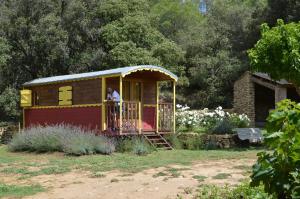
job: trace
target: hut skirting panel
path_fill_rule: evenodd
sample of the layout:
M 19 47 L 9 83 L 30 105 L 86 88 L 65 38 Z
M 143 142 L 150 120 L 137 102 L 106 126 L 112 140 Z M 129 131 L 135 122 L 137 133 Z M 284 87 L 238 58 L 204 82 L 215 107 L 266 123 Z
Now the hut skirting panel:
M 82 128 L 95 130 L 100 131 L 101 129 L 101 106 L 96 107 L 80 107 L 60 108 L 56 108 L 34 109 L 25 109 L 24 114 L 25 112 L 25 128 L 40 125 L 48 125 L 65 124 L 77 126 Z
M 156 128 L 156 107 L 144 107 L 143 110 L 143 119 L 142 123 L 143 127 L 143 131 L 154 131 Z

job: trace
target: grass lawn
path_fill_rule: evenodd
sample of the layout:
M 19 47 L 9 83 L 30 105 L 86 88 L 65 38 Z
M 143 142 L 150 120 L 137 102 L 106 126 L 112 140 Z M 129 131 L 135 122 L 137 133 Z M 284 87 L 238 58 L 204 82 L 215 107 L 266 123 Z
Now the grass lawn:
M 42 175 L 61 174 L 75 169 L 80 170 L 89 171 L 95 174 L 107 171 L 116 170 L 127 172 L 139 172 L 146 169 L 160 167 L 177 164 L 187 166 L 197 161 L 206 160 L 237 159 L 256 158 L 256 154 L 261 150 L 256 149 L 234 150 L 211 150 L 207 151 L 203 150 L 193 151 L 185 150 L 157 151 L 145 156 L 139 156 L 128 153 L 115 153 L 111 155 L 92 155 L 76 157 L 77 156 L 67 156 L 61 153 L 48 153 L 40 154 L 23 152 L 25 153 L 13 153 L 8 151 L 6 146 L 2 145 L 0 148 L 0 176 L 13 176 L 20 180 L 30 178 L 34 176 Z M 17 196 L 28 195 L 43 191 L 43 187 L 36 185 L 21 186 L 17 185 L 6 184 L 0 180 L 0 190 L 5 190 L 2 195 L 0 193 L 0 198 L 4 196 Z M 175 174 L 176 174 L 176 171 L 167 171 Z M 15 193 L 18 195 L 13 195 Z
M 39 185 L 22 186 L 12 185 L 8 185 L 1 183 L 0 184 L 0 198 L 5 197 L 21 197 L 26 196 L 33 195 L 39 192 L 45 191 L 45 189 Z
M 8 151 L 6 146 L 1 145 L 0 148 L 0 167 L 10 166 L 10 168 L 15 167 L 22 167 L 19 173 L 26 173 L 26 167 L 42 167 L 43 169 L 39 174 L 47 174 L 68 172 L 71 169 L 81 169 L 95 172 L 102 171 L 119 170 L 129 172 L 138 172 L 149 168 L 165 166 L 173 164 L 189 165 L 195 161 L 206 160 L 233 159 L 254 158 L 260 150 L 256 149 L 234 150 L 201 150 L 195 151 L 185 150 L 157 151 L 145 156 L 139 156 L 128 153 L 115 153 L 111 155 L 92 155 L 76 157 L 77 156 L 66 156 L 61 153 L 40 154 L 34 153 L 13 153 Z M 2 170 L 2 172 L 9 172 L 9 169 Z M 58 167 L 63 170 L 59 172 Z M 35 173 L 34 175 L 39 175 Z

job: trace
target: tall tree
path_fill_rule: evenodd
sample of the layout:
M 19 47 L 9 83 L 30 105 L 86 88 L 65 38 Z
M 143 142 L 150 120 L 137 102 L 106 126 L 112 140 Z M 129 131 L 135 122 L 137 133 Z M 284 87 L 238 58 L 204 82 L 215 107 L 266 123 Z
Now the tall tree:
M 181 44 L 181 37 L 189 31 L 189 28 L 194 27 L 199 25 L 204 18 L 199 12 L 198 5 L 199 1 L 195 2 L 192 1 L 162 0 L 154 4 L 151 8 L 152 22 L 163 35 L 177 43 Z
M 299 20 L 299 1 L 295 0 L 258 0 L 207 0 L 207 11 L 204 15 L 199 12 L 199 0 L 180 1 L 176 0 L 74 0 L 0 0 L 0 93 L 9 88 L 17 88 L 24 82 L 34 78 L 48 76 L 89 71 L 140 64 L 152 64 L 161 65 L 176 73 L 180 77 L 178 91 L 178 102 L 190 104 L 195 108 L 208 107 L 212 108 L 219 105 L 230 107 L 232 102 L 232 86 L 235 79 L 244 71 L 248 69 L 249 62 L 246 51 L 254 45 L 259 37 L 259 24 L 266 21 L 272 23 L 278 18 L 282 18 L 286 21 L 292 21 Z
M 10 48 L 10 47 L 7 42 L 7 40 L 1 37 L 0 38 L 0 67 L 5 65 L 10 58 L 9 52 Z
M 105 8 L 113 6 L 114 7 L 112 16 L 107 12 L 102 11 L 102 13 L 106 13 L 105 18 L 114 19 L 109 23 L 102 27 L 101 37 L 105 51 L 107 52 L 106 67 L 119 67 L 128 65 L 149 64 L 154 64 L 161 65 L 180 75 L 179 69 L 184 57 L 184 53 L 180 47 L 175 43 L 168 39 L 153 26 L 150 19 L 148 2 L 144 1 L 128 0 L 134 2 L 134 5 L 140 3 L 139 9 L 127 10 L 130 8 L 124 9 L 124 6 L 119 6 L 123 4 L 111 5 L 111 1 L 106 1 L 106 3 L 112 6 L 104 6 Z M 121 11 L 117 11 L 118 9 L 122 9 Z
M 7 85 L 6 79 L 5 78 L 1 72 L 1 69 L 6 66 L 7 63 L 10 58 L 11 58 L 9 54 L 10 49 L 10 45 L 9 47 L 7 40 L 1 37 L 0 38 L 0 94 L 2 90 L 4 90 Z
M 272 26 L 276 25 L 277 19 L 282 19 L 286 22 L 291 22 L 293 21 L 298 22 L 300 19 L 300 1 L 298 0 L 268 0 L 268 6 L 266 9 L 266 22 L 271 26 Z
M 162 65 L 177 73 L 180 67 L 184 54 L 181 48 L 158 31 L 151 23 L 149 15 L 150 8 L 147 0 L 105 0 L 101 1 L 91 0 L 2 0 L 0 5 L 0 91 L 3 102 L 15 93 L 11 89 L 19 88 L 22 83 L 35 78 L 49 76 L 105 69 L 140 64 L 155 64 Z
M 95 42 L 99 36 L 99 31 L 98 24 L 93 22 L 87 7 L 88 3 L 80 1 L 24 0 L 19 1 L 13 0 L 1 4 L 2 16 L 0 20 L 0 33 L 8 42 L 11 47 L 10 52 L 11 59 L 1 71 L 6 77 L 9 77 L 9 82 L 19 85 L 27 80 L 43 76 L 47 76 L 59 74 L 65 74 L 74 71 L 87 70 L 97 55 L 99 55 L 99 42 Z M 78 67 L 84 67 L 84 70 Z
M 262 1 L 257 1 L 254 12 L 252 15 L 250 24 L 247 32 L 248 48 L 252 48 L 259 39 L 260 37 L 260 25 L 264 23 L 265 23 L 269 24 L 270 28 L 276 25 L 278 19 L 283 19 L 285 23 L 292 22 L 298 22 L 300 19 L 300 2 L 297 0 L 260 0 Z
M 288 80 L 296 85 L 300 85 L 300 23 L 294 23 L 284 24 L 283 20 L 278 20 L 277 26 L 271 28 L 266 24 L 262 24 L 262 32 L 261 39 L 257 43 L 253 49 L 249 50 L 249 57 L 251 62 L 251 66 L 254 71 L 258 71 L 267 73 L 274 79 L 278 80 L 283 78 Z
M 0 121 L 16 121 L 18 120 L 20 115 L 19 102 L 19 93 L 17 89 L 11 87 L 7 87 L 0 95 Z
M 8 53 L 11 57 L 5 65 L 1 67 L 0 74 L 6 78 L 6 84 L 14 84 L 18 86 L 28 80 L 39 77 L 95 70 L 99 70 L 112 67 L 148 63 L 166 65 L 170 68 L 177 65 L 176 61 L 165 63 L 163 58 L 153 51 L 165 47 L 163 46 L 173 47 L 175 52 L 183 53 L 176 44 L 164 45 L 164 43 L 172 42 L 168 40 L 150 24 L 148 1 L 134 0 L 118 0 L 114 1 L 110 0 L 99 1 L 93 0 L 77 0 L 73 1 L 67 0 L 11 0 L 9 1 L 3 1 L 0 5 L 1 12 L 0 23 L 0 37 L 3 37 L 11 47 Z
M 247 61 L 246 51 L 249 45 L 247 38 L 247 34 L 252 15 L 256 7 L 256 3 L 252 1 L 245 1 L 241 2 L 235 1 L 213 0 L 210 4 L 204 19 L 195 26 L 191 26 L 185 34 L 182 33 L 181 42 L 186 50 L 186 70 L 190 80 L 189 87 L 184 90 L 186 96 L 192 96 L 191 98 L 183 99 L 183 102 L 188 102 L 194 107 L 207 107 L 212 108 L 219 105 L 230 107 L 232 102 L 232 89 L 234 80 L 244 71 L 248 68 Z

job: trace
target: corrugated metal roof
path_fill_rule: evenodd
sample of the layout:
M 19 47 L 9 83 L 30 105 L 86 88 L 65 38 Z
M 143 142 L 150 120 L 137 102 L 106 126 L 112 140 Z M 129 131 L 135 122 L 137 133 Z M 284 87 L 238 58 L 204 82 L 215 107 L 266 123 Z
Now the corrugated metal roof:
M 278 83 L 276 84 L 285 85 L 291 85 L 291 83 L 290 83 L 286 80 L 285 79 L 277 80 L 277 81 L 272 79 L 267 73 L 257 72 L 253 73 L 253 75 L 254 75 L 261 78 L 271 81 Z
M 29 86 L 47 84 L 60 82 L 76 80 L 81 79 L 85 79 L 104 76 L 109 75 L 120 75 L 123 77 L 131 73 L 138 71 L 148 70 L 153 71 L 157 71 L 165 74 L 176 81 L 179 79 L 176 75 L 162 67 L 151 65 L 141 65 L 139 66 L 132 66 L 113 69 L 101 71 L 91 72 L 76 74 L 65 75 L 57 76 L 42 78 L 35 79 L 31 81 L 24 83 L 23 86 Z

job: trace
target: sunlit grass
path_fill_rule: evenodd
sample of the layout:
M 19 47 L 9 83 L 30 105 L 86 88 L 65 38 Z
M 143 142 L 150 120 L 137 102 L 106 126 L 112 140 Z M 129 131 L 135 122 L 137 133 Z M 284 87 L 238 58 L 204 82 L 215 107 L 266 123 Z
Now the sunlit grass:
M 232 174 L 225 173 L 220 173 L 212 177 L 214 179 L 226 179 L 232 176 L 230 175 Z
M 45 189 L 39 185 L 20 186 L 16 185 L 9 185 L 2 183 L 0 183 L 0 198 L 5 197 L 18 197 L 18 198 L 22 197 L 36 194 L 36 193 L 45 191 Z
M 13 171 L 23 175 L 34 176 L 44 174 L 51 174 L 68 172 L 73 169 L 80 169 L 95 172 L 100 172 L 114 170 L 119 170 L 127 172 L 138 172 L 146 169 L 166 166 L 174 164 L 185 165 L 189 165 L 196 161 L 207 160 L 236 159 L 241 159 L 256 158 L 256 154 L 260 151 L 255 149 L 238 151 L 236 150 L 208 150 L 210 151 L 202 150 L 196 151 L 184 150 L 156 151 L 146 156 L 139 156 L 129 153 L 115 153 L 111 155 L 92 155 L 76 157 L 63 155 L 60 153 L 45 154 L 27 153 L 13 153 L 8 151 L 6 146 L 0 146 L 0 166 L 2 165 L 6 169 L 2 169 L 2 172 L 9 172 L 9 167 L 18 169 Z M 27 167 L 38 167 L 39 171 L 28 171 Z

